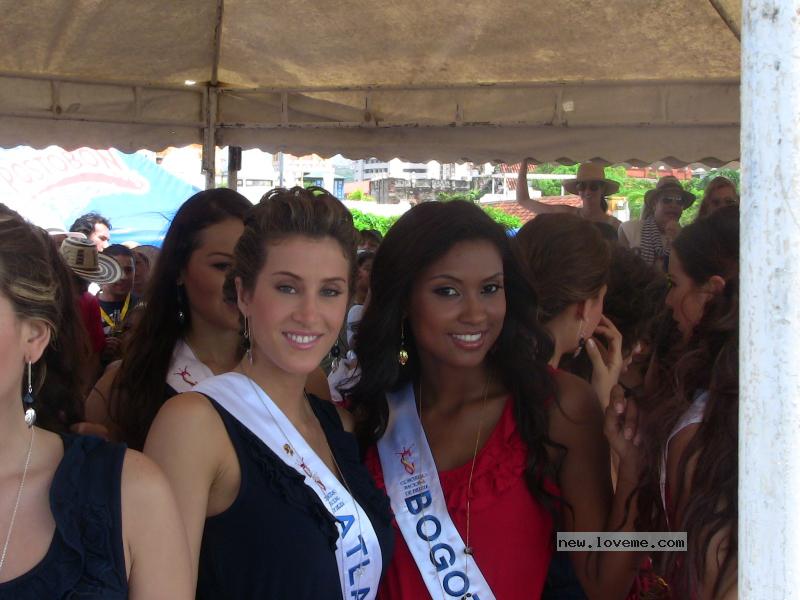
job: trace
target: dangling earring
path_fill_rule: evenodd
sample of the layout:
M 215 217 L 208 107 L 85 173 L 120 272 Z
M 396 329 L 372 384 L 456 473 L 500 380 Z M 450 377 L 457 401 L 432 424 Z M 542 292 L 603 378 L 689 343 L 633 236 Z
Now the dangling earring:
M 579 333 L 578 331 L 579 337 L 578 346 L 573 354 L 573 358 L 576 358 L 580 354 L 583 349 L 585 345 L 585 338 L 583 334 L 584 321 L 582 318 L 579 325 Z
M 252 353 L 252 342 L 250 328 L 249 320 L 247 314 L 244 317 L 244 334 L 246 349 L 246 355 L 249 363 L 252 367 L 253 362 Z
M 332 360 L 331 363 L 331 372 L 336 371 L 339 364 L 340 359 L 341 355 L 341 350 L 338 337 L 330 351 L 329 354 Z
M 404 327 L 404 321 L 401 321 L 401 332 L 400 349 L 398 353 L 398 362 L 401 366 L 405 366 L 409 359 L 409 355 L 407 351 L 405 346 Z
M 178 322 L 181 326 L 185 324 L 185 314 L 183 310 L 183 302 L 181 294 L 181 289 L 178 285 L 177 292 L 177 307 L 178 305 L 177 318 Z
M 27 367 L 28 381 L 27 392 L 23 398 L 23 404 L 25 408 L 25 412 L 24 417 L 26 425 L 30 428 L 33 427 L 36 420 L 36 412 L 33 407 L 34 399 L 32 393 L 32 362 L 28 360 Z

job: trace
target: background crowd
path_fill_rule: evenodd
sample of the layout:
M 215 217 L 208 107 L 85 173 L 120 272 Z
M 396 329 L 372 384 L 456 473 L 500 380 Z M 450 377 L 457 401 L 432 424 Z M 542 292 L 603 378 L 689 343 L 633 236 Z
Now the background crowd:
M 89 598 L 452 598 L 656 598 L 736 598 L 737 526 L 739 199 L 733 182 L 717 177 L 707 187 L 694 223 L 680 228 L 681 213 L 697 199 L 668 176 L 646 194 L 642 219 L 621 224 L 609 214 L 607 198 L 617 190 L 600 165 L 586 163 L 564 188 L 581 196 L 581 208 L 548 205 L 528 198 L 527 184 L 517 186 L 519 203 L 539 214 L 513 236 L 469 201 L 422 203 L 403 215 L 386 235 L 354 229 L 348 209 L 322 188 L 273 189 L 255 206 L 231 189 L 204 190 L 185 201 L 173 219 L 161 247 L 115 244 L 113 225 L 97 213 L 81 216 L 68 231 L 42 231 L 0 204 L 0 411 L 0 598 Z M 565 552 L 556 550 L 556 532 L 676 532 L 687 531 L 686 551 Z

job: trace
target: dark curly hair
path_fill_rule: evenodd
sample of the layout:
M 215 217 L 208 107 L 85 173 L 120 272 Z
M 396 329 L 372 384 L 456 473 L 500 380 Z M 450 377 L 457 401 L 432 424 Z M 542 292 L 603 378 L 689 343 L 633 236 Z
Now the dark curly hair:
M 375 257 L 370 285 L 371 299 L 362 317 L 354 345 L 362 373 L 359 381 L 344 393 L 349 397 L 357 424 L 357 434 L 364 448 L 376 443 L 386 429 L 389 410 L 385 394 L 419 379 L 421 366 L 410 326 L 403 327 L 410 358 L 404 367 L 398 363 L 401 327 L 414 285 L 422 272 L 460 242 L 479 240 L 488 242 L 496 247 L 502 258 L 504 271 L 504 288 L 507 306 L 505 320 L 494 350 L 487 355 L 488 367 L 496 374 L 515 399 L 514 416 L 520 434 L 528 449 L 528 465 L 525 472 L 525 480 L 531 492 L 557 516 L 554 501 L 544 489 L 544 476 L 549 468 L 547 448 L 554 446 L 548 437 L 547 400 L 555 397 L 555 387 L 544 360 L 536 358 L 552 353 L 552 343 L 536 321 L 536 299 L 521 273 L 512 252 L 506 231 L 471 202 L 453 201 L 447 203 L 433 202 L 417 205 L 402 216 L 388 232 Z
M 643 434 L 645 458 L 638 495 L 637 529 L 644 531 L 663 531 L 666 524 L 662 506 L 659 476 L 667 439 L 682 414 L 687 410 L 698 391 L 708 390 L 708 398 L 702 422 L 680 459 L 678 473 L 684 473 L 690 461 L 696 461 L 688 498 L 680 522 L 670 524 L 675 531 L 687 531 L 688 545 L 686 553 L 666 553 L 661 558 L 662 570 L 672 581 L 677 597 L 688 598 L 693 596 L 705 571 L 707 550 L 714 535 L 729 528 L 728 552 L 711 591 L 716 598 L 721 580 L 734 569 L 737 555 L 738 485 L 738 388 L 739 228 L 738 207 L 726 207 L 684 228 L 674 242 L 672 251 L 679 257 L 685 272 L 695 284 L 703 284 L 713 276 L 721 276 L 725 281 L 724 289 L 708 301 L 688 343 L 677 359 L 661 390 L 649 399 Z M 674 498 L 683 498 L 685 483 L 682 479 L 671 493 Z

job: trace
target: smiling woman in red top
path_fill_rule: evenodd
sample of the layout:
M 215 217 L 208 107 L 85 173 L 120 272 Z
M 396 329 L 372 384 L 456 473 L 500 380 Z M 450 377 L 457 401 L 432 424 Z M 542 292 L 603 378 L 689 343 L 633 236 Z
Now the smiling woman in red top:
M 552 343 L 535 320 L 536 304 L 514 261 L 505 231 L 475 205 L 458 202 L 421 204 L 407 213 L 391 228 L 376 256 L 372 271 L 371 298 L 355 340 L 362 376 L 349 395 L 364 443 L 370 446 L 366 462 L 390 497 L 398 532 L 394 558 L 380 591 L 382 599 L 461 598 L 528 600 L 541 596 L 553 549 L 554 526 L 569 531 L 605 531 L 612 497 L 602 411 L 587 384 L 568 374 L 552 374 L 543 358 L 553 353 Z M 635 566 L 577 554 L 575 563 L 585 589 L 595 597 L 623 598 L 634 576 Z

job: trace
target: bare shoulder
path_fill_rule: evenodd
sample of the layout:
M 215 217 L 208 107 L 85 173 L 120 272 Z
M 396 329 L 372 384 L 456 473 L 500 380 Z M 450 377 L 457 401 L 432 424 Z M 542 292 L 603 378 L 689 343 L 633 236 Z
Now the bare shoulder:
M 559 413 L 569 420 L 581 422 L 602 419 L 602 412 L 594 391 L 588 382 L 570 373 L 560 370 L 555 373 L 554 378 L 556 383 L 558 400 L 554 404 L 550 414 Z
M 123 503 L 123 510 L 126 504 L 134 506 L 138 512 L 144 506 L 157 505 L 158 501 L 166 499 L 173 502 L 168 481 L 159 467 L 149 458 L 140 452 L 128 449 L 125 453 L 122 471 L 122 482 L 121 486 Z
M 197 392 L 188 392 L 174 396 L 166 401 L 157 414 L 148 433 L 144 451 L 149 456 L 158 457 L 157 462 L 162 465 L 162 459 L 177 452 L 194 461 L 201 461 L 202 457 L 219 456 L 223 448 L 227 448 L 227 433 L 222 419 L 207 397 Z
M 218 414 L 207 397 L 202 394 L 195 392 L 187 392 L 179 394 L 168 399 L 160 409 L 156 418 L 158 420 L 179 420 L 185 423 L 187 419 L 193 424 L 199 424 L 203 422 L 210 422 L 219 420 Z

